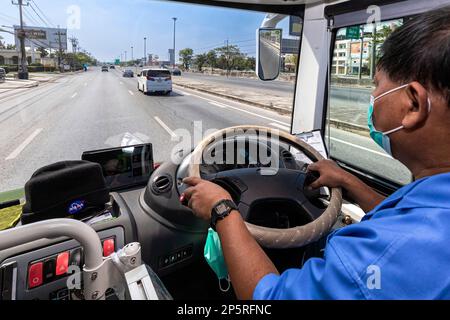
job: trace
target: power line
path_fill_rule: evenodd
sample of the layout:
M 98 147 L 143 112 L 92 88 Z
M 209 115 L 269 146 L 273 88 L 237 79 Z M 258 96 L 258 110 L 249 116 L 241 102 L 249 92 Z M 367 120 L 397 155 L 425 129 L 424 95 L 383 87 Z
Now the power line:
M 40 19 L 44 24 L 45 25 L 48 27 L 48 23 L 42 18 L 32 5 L 30 2 L 30 6 L 31 8 L 34 12 Z
M 27 10 L 24 10 L 23 13 L 25 17 L 26 17 L 28 21 L 34 24 L 36 25 L 34 26 L 38 26 L 40 23 L 35 20 L 32 16 L 28 15 L 28 14 Z
M 31 0 L 34 5 L 37 9 L 48 22 L 48 24 L 54 27 L 56 26 L 52 23 L 52 22 L 45 14 L 40 8 L 34 0 Z

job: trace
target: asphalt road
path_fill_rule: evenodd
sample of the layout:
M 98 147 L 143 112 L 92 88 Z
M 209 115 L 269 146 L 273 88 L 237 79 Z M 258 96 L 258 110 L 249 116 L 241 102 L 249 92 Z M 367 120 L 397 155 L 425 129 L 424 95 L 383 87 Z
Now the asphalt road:
M 331 118 L 356 124 L 363 125 L 367 125 L 367 111 L 372 89 L 364 88 L 359 88 L 343 86 L 336 86 L 332 85 L 330 94 L 331 114 Z M 266 94 L 282 97 L 293 97 L 295 86 L 294 82 L 282 81 L 278 80 L 272 81 L 260 81 L 259 79 L 230 77 L 184 72 L 181 77 L 209 84 L 213 84 L 226 87 L 239 89 L 246 88 L 260 91 Z
M 235 125 L 252 124 L 267 126 L 289 131 L 291 118 L 273 112 L 174 86 L 174 90 L 170 96 L 152 95 L 145 95 L 138 91 L 136 78 L 123 78 L 119 70 L 111 70 L 107 73 L 94 68 L 88 72 L 61 78 L 52 83 L 43 84 L 36 88 L 19 90 L 13 94 L 0 95 L 0 192 L 22 187 L 36 169 L 57 161 L 80 159 L 83 151 L 119 146 L 123 144 L 149 142 L 153 143 L 154 156 L 156 161 L 170 160 L 172 152 L 180 149 L 178 138 L 184 134 L 189 133 L 195 138 L 194 133 L 199 137 L 208 129 L 219 129 Z M 370 167 L 379 172 L 386 164 L 386 156 L 364 138 L 343 132 L 332 133 L 332 146 L 364 167 Z M 398 169 L 392 169 L 387 173 L 394 175 L 399 174 Z M 201 122 L 202 128 L 193 129 L 197 121 Z M 359 139 L 363 139 L 364 144 L 361 150 Z

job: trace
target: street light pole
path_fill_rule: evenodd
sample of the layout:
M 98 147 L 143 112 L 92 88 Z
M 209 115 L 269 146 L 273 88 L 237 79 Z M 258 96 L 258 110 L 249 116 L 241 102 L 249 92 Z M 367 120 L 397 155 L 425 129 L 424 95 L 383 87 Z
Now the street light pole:
M 128 65 L 127 60 L 127 51 L 124 52 L 125 56 L 125 65 Z
M 176 24 L 177 18 L 175 17 L 171 18 L 174 20 L 174 24 L 173 41 L 173 68 L 175 68 L 176 60 L 176 50 L 175 52 L 176 44 Z
M 145 36 L 144 39 L 144 59 L 143 64 L 145 67 L 147 63 L 147 59 L 146 46 L 147 39 Z
M 131 59 L 132 63 L 134 59 L 133 56 L 133 46 L 131 46 Z

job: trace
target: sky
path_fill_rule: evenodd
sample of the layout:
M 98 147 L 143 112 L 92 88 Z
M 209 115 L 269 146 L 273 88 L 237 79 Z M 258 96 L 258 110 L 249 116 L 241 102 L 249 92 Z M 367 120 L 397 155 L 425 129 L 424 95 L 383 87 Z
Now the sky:
M 127 50 L 127 58 L 131 59 L 131 46 L 133 46 L 133 58 L 140 58 L 144 57 L 144 37 L 147 37 L 147 53 L 157 54 L 161 60 L 168 60 L 168 49 L 173 47 L 173 22 L 172 17 L 177 17 L 176 28 L 176 52 L 187 47 L 194 49 L 194 54 L 202 53 L 221 45 L 228 39 L 230 44 L 235 44 L 241 46 L 241 51 L 251 56 L 255 56 L 255 32 L 263 20 L 265 13 L 172 2 L 168 1 L 138 0 L 30 0 L 31 6 L 24 8 L 25 15 L 24 19 L 27 25 L 36 26 L 39 21 L 40 26 L 55 26 L 60 25 L 62 29 L 68 27 L 68 37 L 74 36 L 78 38 L 80 47 L 88 52 L 101 61 L 111 61 L 122 56 Z M 19 23 L 19 12 L 18 7 L 11 4 L 11 0 L 0 0 L 0 24 L 9 26 Z M 14 43 L 13 36 L 6 33 L 0 33 L 6 43 Z M 288 27 L 288 18 L 280 24 L 286 34 Z

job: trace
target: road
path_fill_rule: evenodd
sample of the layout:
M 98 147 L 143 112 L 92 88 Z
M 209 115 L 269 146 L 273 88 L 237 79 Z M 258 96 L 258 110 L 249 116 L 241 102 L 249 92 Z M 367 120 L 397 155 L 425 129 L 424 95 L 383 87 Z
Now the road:
M 336 86 L 332 85 L 330 97 L 331 109 L 331 118 L 364 126 L 367 125 L 367 111 L 372 89 L 366 88 L 360 88 L 340 86 Z M 265 94 L 281 97 L 293 97 L 295 86 L 294 82 L 275 80 L 277 81 L 263 81 L 253 78 L 241 78 L 202 74 L 189 72 L 182 73 L 184 78 L 215 85 L 238 89 L 247 88 L 253 91 L 259 91 Z
M 80 159 L 83 151 L 119 146 L 126 141 L 145 142 L 152 142 L 156 162 L 170 160 L 172 153 L 179 149 L 179 137 L 185 132 L 198 135 L 209 129 L 219 129 L 235 125 L 252 124 L 266 126 L 289 131 L 291 118 L 277 113 L 190 90 L 176 87 L 170 96 L 145 95 L 138 91 L 135 78 L 123 78 L 118 70 L 103 72 L 96 68 L 87 72 L 61 78 L 52 83 L 43 84 L 35 88 L 20 90 L 13 94 L 0 95 L 0 192 L 22 187 L 36 169 L 57 161 Z M 334 147 L 353 157 L 353 161 L 360 161 L 362 165 L 377 168 L 383 167 L 387 158 L 371 144 L 365 140 L 364 153 L 355 139 L 368 139 L 342 132 L 331 135 L 347 140 L 342 143 L 340 139 L 332 141 Z M 202 129 L 193 129 L 196 121 L 201 121 Z M 394 175 L 399 172 L 392 170 Z

